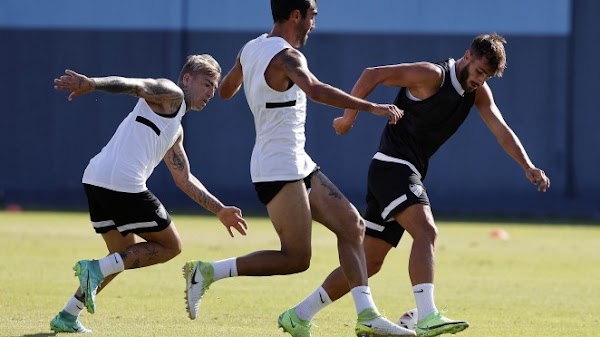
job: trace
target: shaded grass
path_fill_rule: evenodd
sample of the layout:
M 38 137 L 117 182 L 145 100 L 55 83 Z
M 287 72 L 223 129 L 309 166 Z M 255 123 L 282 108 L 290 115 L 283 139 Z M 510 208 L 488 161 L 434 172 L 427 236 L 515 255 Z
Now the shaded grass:
M 570 224 L 467 222 L 446 221 L 438 223 L 440 231 L 437 248 L 436 301 L 439 308 L 448 307 L 447 316 L 469 320 L 472 326 L 459 336 L 599 336 L 600 293 L 597 288 L 600 282 L 600 255 L 597 251 L 600 230 L 598 226 L 575 226 Z M 188 259 L 212 260 L 242 255 L 258 249 L 279 249 L 279 241 L 267 218 L 250 218 L 249 236 L 231 239 L 222 225 L 213 217 L 175 214 L 174 219 L 182 237 L 184 249 L 181 255 L 166 264 L 124 272 L 97 299 L 97 314 L 82 313 L 82 322 L 99 336 L 284 336 L 277 327 L 276 318 L 282 311 L 295 304 L 316 288 L 331 269 L 338 265 L 334 235 L 316 224 L 313 233 L 313 257 L 310 269 L 299 275 L 228 279 L 215 283 L 203 301 L 198 320 L 190 321 L 185 311 L 183 299 L 184 281 L 179 268 Z M 0 336 L 52 336 L 47 323 L 63 306 L 78 284 L 70 267 L 79 259 L 102 257 L 105 253 L 104 242 L 91 230 L 86 213 L 27 212 L 17 213 L 0 213 Z M 395 321 L 403 311 L 415 306 L 407 273 L 407 262 L 411 240 L 407 235 L 397 250 L 391 252 L 381 272 L 369 281 L 378 307 Z M 356 314 L 351 298 L 347 296 L 316 315 L 314 337 L 352 336 Z M 508 241 L 492 240 L 487 233 L 498 227 L 506 229 L 511 237 Z

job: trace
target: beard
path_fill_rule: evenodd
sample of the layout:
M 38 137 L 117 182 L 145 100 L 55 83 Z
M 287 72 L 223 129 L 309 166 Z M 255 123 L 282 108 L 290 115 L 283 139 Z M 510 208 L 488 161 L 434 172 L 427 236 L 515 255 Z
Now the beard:
M 477 86 L 471 84 L 473 83 L 468 80 L 469 78 L 469 73 L 470 63 L 464 66 L 458 75 L 458 79 L 463 89 L 467 92 L 472 92 L 476 90 Z
M 458 77 L 459 81 L 461 85 L 465 91 L 472 91 L 472 90 L 468 84 L 467 79 L 468 81 L 469 73 L 469 64 L 466 64 L 461 70 Z

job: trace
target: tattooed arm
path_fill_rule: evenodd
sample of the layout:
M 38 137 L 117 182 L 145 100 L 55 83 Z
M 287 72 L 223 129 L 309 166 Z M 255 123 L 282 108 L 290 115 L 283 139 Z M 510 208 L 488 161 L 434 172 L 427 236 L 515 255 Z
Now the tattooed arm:
M 71 92 L 68 98 L 70 100 L 76 97 L 97 90 L 117 94 L 128 94 L 136 97 L 145 99 L 154 112 L 161 114 L 172 114 L 177 112 L 184 98 L 183 91 L 174 83 L 167 79 L 147 79 L 127 78 L 115 76 L 92 78 L 86 76 L 67 69 L 66 74 L 54 80 L 56 90 Z
M 280 91 L 286 90 L 292 82 L 302 89 L 310 99 L 319 103 L 339 108 L 368 111 L 379 116 L 388 116 L 391 123 L 396 123 L 403 115 L 402 111 L 392 104 L 376 104 L 353 96 L 347 93 L 342 90 L 322 82 L 309 70 L 306 59 L 302 53 L 293 48 L 289 48 L 282 51 L 275 56 L 265 72 L 265 78 L 268 84 L 273 88 Z
M 247 223 L 242 217 L 241 210 L 236 207 L 223 205 L 215 196 L 211 194 L 201 182 L 191 173 L 188 158 L 183 146 L 183 131 L 181 131 L 179 137 L 171 148 L 166 153 L 164 160 L 177 186 L 193 200 L 200 205 L 209 211 L 215 214 L 226 227 L 231 237 L 233 237 L 232 227 L 236 229 L 241 235 L 246 235 Z

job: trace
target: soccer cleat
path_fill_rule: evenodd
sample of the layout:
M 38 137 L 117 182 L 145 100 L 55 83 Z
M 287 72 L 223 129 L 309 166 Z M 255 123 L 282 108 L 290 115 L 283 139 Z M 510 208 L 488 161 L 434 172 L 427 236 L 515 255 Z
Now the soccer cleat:
M 453 320 L 443 316 L 440 312 L 433 312 L 418 322 L 416 328 L 416 332 L 418 337 L 429 337 L 438 336 L 442 334 L 454 334 L 462 331 L 469 327 L 469 323 L 465 321 L 459 321 Z
M 56 333 L 92 333 L 92 331 L 84 327 L 79 320 L 78 317 L 72 315 L 64 311 L 61 311 L 51 320 L 50 325 L 50 329 Z
M 310 331 L 313 324 L 309 321 L 303 320 L 297 316 L 294 308 L 291 308 L 281 314 L 278 319 L 278 326 L 283 329 L 283 331 L 288 333 L 294 337 L 310 337 L 312 336 Z
M 389 337 L 412 336 L 416 336 L 414 331 L 401 327 L 393 323 L 372 309 L 368 308 L 363 310 L 358 316 L 358 318 L 355 329 L 356 337 Z
M 186 280 L 186 289 L 185 293 L 186 307 L 190 319 L 196 319 L 200 304 L 203 296 L 210 286 L 214 281 L 214 269 L 211 263 L 199 261 L 189 261 L 184 264 L 183 268 L 184 277 Z
M 77 262 L 73 269 L 75 272 L 75 276 L 79 277 L 80 287 L 84 296 L 84 303 L 88 312 L 93 314 L 95 311 L 95 297 L 99 286 L 104 278 L 100 270 L 99 263 L 97 260 L 82 260 Z

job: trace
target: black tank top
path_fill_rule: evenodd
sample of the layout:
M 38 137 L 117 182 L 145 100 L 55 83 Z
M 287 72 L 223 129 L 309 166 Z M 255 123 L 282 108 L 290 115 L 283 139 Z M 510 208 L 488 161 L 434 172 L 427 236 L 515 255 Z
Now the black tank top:
M 451 81 L 450 66 L 449 60 L 434 64 L 441 67 L 444 72 L 444 79 L 439 91 L 432 96 L 422 101 L 415 101 L 407 97 L 407 88 L 402 87 L 396 97 L 394 104 L 404 111 L 404 115 L 396 125 L 387 124 L 382 134 L 379 147 L 379 152 L 395 158 L 407 160 L 415 166 L 424 179 L 427 172 L 429 159 L 456 131 L 464 121 L 468 115 L 475 99 L 475 92 L 465 92 L 463 97 L 455 89 Z

